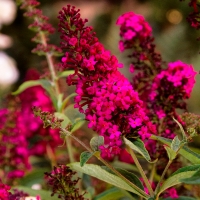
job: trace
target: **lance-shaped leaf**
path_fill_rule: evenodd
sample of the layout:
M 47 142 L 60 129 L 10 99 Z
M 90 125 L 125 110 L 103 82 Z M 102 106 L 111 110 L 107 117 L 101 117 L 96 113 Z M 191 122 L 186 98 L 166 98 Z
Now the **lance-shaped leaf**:
M 72 125 L 71 132 L 72 133 L 79 129 L 82 125 L 83 127 L 83 124 L 86 122 L 84 121 L 86 120 L 83 119 L 79 120 Z
M 196 200 L 198 199 L 186 196 L 178 196 L 180 197 L 176 198 L 176 200 Z M 172 198 L 168 197 L 168 198 L 161 199 L 164 200 L 174 200 L 174 198 Z
M 87 151 L 85 151 L 81 153 L 80 158 L 80 166 L 83 167 L 84 165 L 94 154 Z
M 191 165 L 193 166 L 189 166 L 181 168 L 174 173 L 166 180 L 164 182 L 161 187 L 159 191 L 159 195 L 160 194 L 167 189 L 176 185 L 182 183 L 182 179 L 185 178 L 189 178 L 195 174 L 200 168 L 200 165 Z
M 172 149 L 166 145 L 164 145 L 164 147 L 167 152 L 169 160 L 174 160 L 176 157 L 177 153 Z
M 200 184 L 200 167 L 199 170 L 196 171 L 196 173 L 194 173 L 194 175 L 189 178 L 185 178 L 180 181 L 187 184 Z
M 73 124 L 80 120 L 85 119 L 85 115 L 84 114 L 79 112 L 79 110 L 74 108 L 74 104 L 70 104 L 69 107 L 68 105 L 64 111 L 64 113 L 67 117 L 68 115 L 68 117 L 72 123 Z
M 68 71 L 64 71 L 58 74 L 58 76 L 59 78 L 64 77 L 66 77 L 70 75 L 74 74 L 74 70 L 66 70 Z
M 21 84 L 18 89 L 14 92 L 11 94 L 16 95 L 17 95 L 21 93 L 27 89 L 31 87 L 38 86 L 42 86 L 48 93 L 53 103 L 55 108 L 57 108 L 57 100 L 55 96 L 54 91 L 51 84 L 48 80 L 40 79 L 39 80 L 35 80 L 27 81 Z
M 13 95 L 17 95 L 24 91 L 25 90 L 31 87 L 38 86 L 42 86 L 42 83 L 47 80 L 33 80 L 31 81 L 27 81 L 21 84 L 18 89 L 14 92 L 12 92 Z
M 121 168 L 115 168 L 116 170 L 130 181 L 136 185 L 138 187 L 143 190 L 144 190 L 144 188 L 140 180 L 136 175 L 131 172 L 128 171 Z M 103 166 L 101 167 L 104 169 L 108 172 L 113 174 L 115 173 L 108 168 L 109 167 Z
M 134 193 L 147 199 L 148 195 L 145 196 L 143 195 L 135 189 L 130 186 L 123 180 L 119 177 L 113 174 L 108 172 L 104 169 L 101 167 L 97 165 L 91 164 L 86 164 L 82 167 L 81 168 L 80 163 L 76 162 L 77 163 L 72 163 L 68 164 L 69 167 L 75 170 L 89 175 L 108 183 L 113 185 L 117 187 Z
M 185 144 L 180 150 L 179 153 L 188 160 L 192 163 L 195 164 L 200 164 L 200 154 L 197 153 L 188 148 Z M 167 145 L 170 146 L 172 141 L 172 140 L 165 138 L 154 135 L 151 135 L 150 139 L 156 140 L 162 142 L 162 143 Z
M 76 96 L 78 94 L 75 93 L 73 93 L 69 95 L 63 100 L 61 107 L 61 111 L 65 109 L 65 108 L 69 102 L 70 98 L 72 98 Z
M 126 197 L 126 200 L 134 200 L 138 199 L 138 197 L 134 198 L 132 195 L 127 192 L 115 187 L 113 187 L 101 193 L 95 197 L 94 198 L 93 200 L 110 200 L 123 199 L 121 198 Z
M 186 142 L 187 141 L 187 137 L 185 132 L 181 124 L 173 117 L 173 120 L 177 123 L 180 128 L 183 140 Z
M 136 139 L 132 141 L 129 140 L 124 137 L 124 141 L 126 145 L 127 145 L 132 149 L 139 153 L 140 154 L 149 162 L 151 162 L 151 159 L 148 152 L 145 147 L 143 142 L 139 139 Z
M 97 151 L 99 150 L 99 146 L 103 145 L 104 143 L 104 137 L 102 136 L 97 136 L 93 137 L 90 141 L 90 148 L 91 146 L 92 150 Z

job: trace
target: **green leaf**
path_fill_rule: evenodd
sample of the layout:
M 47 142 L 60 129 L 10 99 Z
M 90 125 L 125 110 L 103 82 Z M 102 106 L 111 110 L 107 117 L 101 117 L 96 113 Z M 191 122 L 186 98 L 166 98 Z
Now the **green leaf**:
M 97 136 L 93 137 L 90 141 L 90 148 L 91 146 L 92 150 L 97 151 L 99 150 L 99 146 L 103 145 L 104 143 L 104 137 L 102 136 Z
M 44 169 L 36 169 L 32 171 L 25 176 L 19 180 L 19 185 L 24 186 L 30 187 L 35 184 L 42 183 L 43 183 L 44 179 L 43 180 L 44 174 L 44 172 L 51 170 L 47 168 L 42 168 Z
M 180 181 L 186 184 L 200 184 L 200 169 L 198 170 L 197 171 L 194 175 L 189 178 L 185 178 Z
M 59 112 L 55 112 L 54 115 L 56 118 L 64 120 L 61 122 L 61 127 L 64 128 L 68 127 L 66 126 L 72 123 L 71 122 L 69 118 L 64 114 Z
M 165 180 L 160 189 L 159 194 L 166 190 L 167 189 L 174 186 L 175 185 L 182 183 L 182 181 L 180 181 L 184 178 L 190 178 L 192 176 L 199 170 L 200 166 L 200 165 L 191 165 L 193 166 L 188 166 L 181 168 L 174 173 L 166 180 Z
M 62 112 L 62 104 L 63 98 L 63 94 L 59 94 L 58 97 L 57 104 L 57 108 L 58 112 Z
M 174 150 L 169 147 L 165 145 L 164 146 L 164 147 L 167 152 L 169 160 L 174 160 L 175 159 L 177 154 Z
M 133 173 L 120 168 L 115 168 L 117 171 L 125 177 L 131 182 L 141 189 L 144 190 L 144 188 L 139 178 L 134 174 Z M 106 170 L 108 172 L 115 175 L 113 171 L 107 167 L 106 166 L 102 166 L 102 168 Z
M 59 112 L 55 112 L 54 114 L 56 118 L 64 120 L 61 122 L 61 127 L 64 128 L 66 128 L 68 124 L 72 123 L 71 122 L 68 117 L 64 114 Z
M 187 141 L 187 137 L 183 128 L 181 124 L 173 117 L 173 120 L 177 123 L 181 130 L 183 140 L 186 142 Z
M 42 200 L 58 200 L 58 197 L 56 196 L 51 196 L 51 193 L 53 193 L 45 190 L 34 190 L 28 187 L 22 186 L 16 186 L 18 187 L 14 187 L 11 189 L 16 189 L 21 190 L 27 193 L 31 196 L 35 196 L 39 195 L 40 196 Z
M 70 99 L 71 98 L 76 96 L 78 94 L 75 93 L 73 93 L 69 95 L 63 100 L 61 108 L 61 111 L 64 110 L 68 103 Z
M 196 200 L 198 199 L 190 197 L 184 196 L 178 196 L 180 197 L 176 198 L 176 200 Z M 168 197 L 170 198 L 161 199 L 164 200 L 174 200 L 174 198 L 172 198 Z
M 70 75 L 74 74 L 74 70 L 66 70 L 68 71 L 64 71 L 58 74 L 58 76 L 59 78 L 64 77 L 66 77 Z
M 17 95 L 21 93 L 25 90 L 31 87 L 37 86 L 41 85 L 39 86 L 42 86 L 42 81 L 45 81 L 43 80 L 35 80 L 31 81 L 27 81 L 21 84 L 18 89 L 14 92 L 12 92 L 12 95 Z
M 75 170 L 89 175 L 108 183 L 113 185 L 117 187 L 134 193 L 144 197 L 145 199 L 146 197 L 142 195 L 137 191 L 130 186 L 123 180 L 117 176 L 108 172 L 101 167 L 97 165 L 91 164 L 86 164 L 82 167 L 81 168 L 80 163 L 72 163 L 68 164 L 68 166 Z
M 171 145 L 171 149 L 176 152 L 178 151 L 181 145 L 181 142 L 178 137 L 179 136 L 175 136 L 173 140 L 172 141 Z
M 197 153 L 188 148 L 185 144 L 183 147 L 183 148 L 180 149 L 179 153 L 188 160 L 192 163 L 195 164 L 200 164 L 200 154 Z M 171 145 L 172 140 L 165 138 L 154 135 L 151 135 L 150 139 L 156 140 L 161 142 L 169 146 Z
M 125 199 L 129 200 L 133 200 L 133 199 L 137 200 L 134 198 L 127 192 L 115 187 L 113 187 L 101 193 L 95 197 L 94 198 L 93 200 L 118 200 L 123 197 L 128 197 Z
M 64 114 L 69 118 L 72 123 L 73 124 L 80 120 L 85 119 L 85 115 L 81 113 L 80 113 L 78 109 L 74 108 L 74 104 L 70 104 L 69 107 L 68 105 L 64 111 Z
M 151 159 L 148 152 L 145 147 L 143 142 L 139 139 L 136 139 L 132 141 L 129 140 L 124 137 L 124 141 L 126 145 L 127 145 L 132 149 L 136 151 L 140 154 L 149 162 L 151 162 Z
M 83 127 L 83 124 L 86 122 L 84 121 L 86 120 L 82 119 L 80 120 L 79 120 L 75 123 L 72 125 L 71 132 L 72 133 L 79 129 L 82 125 Z
M 93 153 L 87 152 L 89 151 L 85 151 L 81 153 L 80 158 L 80 166 L 83 167 L 86 162 L 93 156 Z
M 38 79 L 40 80 L 27 81 L 21 84 L 18 89 L 14 92 L 11 94 L 16 95 L 17 95 L 21 93 L 27 89 L 31 87 L 37 86 L 41 86 L 47 91 L 50 96 L 51 99 L 53 103 L 55 108 L 57 108 L 57 100 L 55 96 L 54 91 L 51 84 L 48 80 L 42 79 Z

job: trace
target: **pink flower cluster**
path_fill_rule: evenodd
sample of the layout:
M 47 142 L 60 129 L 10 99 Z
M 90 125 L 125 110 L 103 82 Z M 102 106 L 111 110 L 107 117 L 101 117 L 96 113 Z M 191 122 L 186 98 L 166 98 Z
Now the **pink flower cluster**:
M 2 183 L 0 178 L 0 200 L 7 200 L 8 199 L 10 194 L 9 189 L 10 191 L 11 187 Z
M 180 100 L 180 94 L 182 99 L 186 99 L 189 98 L 195 83 L 195 75 L 198 73 L 193 69 L 192 65 L 189 65 L 180 61 L 175 61 L 177 62 L 172 62 L 168 64 L 168 68 L 157 75 L 154 80 L 152 85 L 152 92 L 153 92 L 150 96 L 151 100 L 153 100 L 156 96 L 162 94 L 158 91 L 161 86 L 165 87 L 165 89 L 169 92 L 174 95 L 174 96 L 170 95 L 166 98 L 168 98 L 170 102 L 178 99 L 175 97 L 175 95 L 178 95 Z M 153 91 L 156 91 L 156 93 L 154 92 Z
M 119 42 L 119 49 L 122 51 L 129 50 L 130 54 L 129 55 L 130 60 L 131 58 L 130 73 L 134 73 L 133 84 L 134 88 L 139 94 L 142 100 L 145 101 L 147 100 L 148 93 L 147 93 L 151 85 L 150 77 L 155 76 L 161 69 L 162 60 L 160 54 L 155 52 L 155 46 L 153 43 L 154 39 L 152 35 L 152 30 L 150 25 L 145 20 L 143 16 L 136 14 L 132 12 L 129 12 L 124 14 L 119 17 L 116 23 L 120 28 L 120 34 L 121 38 Z M 142 94 L 145 89 L 145 95 Z
M 8 103 L 8 109 L 0 109 L 0 121 L 4 122 L 0 124 L 0 129 L 1 138 L 0 149 L 0 164 L 2 169 L 7 180 L 6 182 L 11 183 L 17 178 L 23 177 L 26 170 L 30 169 L 29 156 L 31 155 L 44 156 L 47 152 L 47 148 L 51 148 L 53 152 L 57 146 L 61 145 L 62 143 L 58 130 L 54 130 L 49 128 L 45 129 L 43 128 L 43 124 L 40 119 L 34 117 L 32 110 L 32 106 L 38 106 L 47 111 L 53 111 L 53 107 L 51 101 L 41 86 L 37 86 L 28 89 L 21 94 L 18 98 L 10 97 L 7 99 Z M 27 74 L 27 80 L 36 80 L 40 77 L 37 71 L 31 70 Z M 9 170 L 6 170 L 6 166 L 9 166 Z
M 85 113 L 86 118 L 89 122 L 88 126 L 105 137 L 105 146 L 101 146 L 102 155 L 110 157 L 111 155 L 120 153 L 120 147 L 122 143 L 121 138 L 122 135 L 128 135 L 132 133 L 138 136 L 138 134 L 144 139 L 149 137 L 151 133 L 155 132 L 155 128 L 150 122 L 144 111 L 142 101 L 139 100 L 137 92 L 135 92 L 129 82 L 118 70 L 121 65 L 115 56 L 111 55 L 109 51 L 105 50 L 103 46 L 95 36 L 95 34 L 90 27 L 85 26 L 86 21 L 84 21 L 80 18 L 79 9 L 77 12 L 74 7 L 68 7 L 59 12 L 61 39 L 62 39 L 61 46 L 66 52 L 64 57 L 62 59 L 64 69 L 72 68 L 75 70 L 74 74 L 68 77 L 67 80 L 68 84 L 75 84 L 77 96 L 75 98 L 75 105 L 81 112 Z
M 168 138 L 174 138 L 175 134 L 174 134 L 179 128 L 177 124 L 173 121 L 172 117 L 179 119 L 176 109 L 186 110 L 186 104 L 185 99 L 189 98 L 190 95 L 195 82 L 194 78 L 196 74 L 192 66 L 179 61 L 170 63 L 166 67 L 166 63 L 162 61 L 160 54 L 156 53 L 154 44 L 153 43 L 154 39 L 149 25 L 143 17 L 132 12 L 125 13 L 118 18 L 117 23 L 120 27 L 120 33 L 121 39 L 119 42 L 119 47 L 120 51 L 129 50 L 129 58 L 131 59 L 130 72 L 133 73 L 133 87 L 139 93 L 139 98 L 143 101 L 146 108 L 146 114 L 155 124 L 159 135 Z M 151 154 L 151 156 L 154 156 L 157 151 L 162 157 L 166 157 L 160 147 L 156 143 L 155 141 L 148 140 L 145 144 L 147 149 Z M 136 34 L 129 34 L 134 32 Z
M 21 125 L 17 122 L 19 122 L 19 118 L 18 117 L 20 114 L 20 106 L 16 108 L 10 105 L 10 109 L 4 109 L 0 110 L 1 116 L 0 115 L 0 120 L 4 121 L 5 125 L 4 123 L 0 128 L 1 139 L 0 148 L 0 163 L 3 174 L 0 174 L 3 176 L 7 183 L 12 183 L 16 178 L 20 178 L 24 176 L 24 172 L 28 169 L 30 169 L 30 166 L 28 158 L 29 153 L 28 152 L 28 143 L 26 137 L 22 131 L 21 133 Z
M 121 39 L 119 43 L 119 48 L 122 52 L 134 43 L 143 43 L 144 39 L 145 41 L 147 37 L 152 34 L 152 30 L 148 23 L 145 21 L 144 17 L 140 15 L 136 15 L 136 14 L 132 12 L 128 12 L 120 16 L 117 21 L 116 24 L 120 26 L 120 33 Z
M 153 80 L 151 91 L 149 95 L 149 108 L 151 105 L 151 115 L 154 111 L 157 116 L 158 120 L 164 119 L 165 126 L 163 127 L 165 131 L 161 134 L 168 138 L 173 138 L 174 134 L 170 127 L 171 127 L 174 122 L 170 118 L 174 117 L 179 119 L 175 109 L 181 109 L 186 110 L 186 103 L 184 100 L 189 98 L 195 83 L 195 75 L 198 73 L 194 71 L 192 66 L 187 64 L 180 61 L 176 61 L 168 64 L 168 68 L 166 70 L 162 70 L 161 73 L 157 74 Z

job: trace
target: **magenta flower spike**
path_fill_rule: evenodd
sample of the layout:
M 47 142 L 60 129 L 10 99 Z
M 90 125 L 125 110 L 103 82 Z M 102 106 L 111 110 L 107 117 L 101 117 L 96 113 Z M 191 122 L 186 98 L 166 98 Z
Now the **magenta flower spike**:
M 62 60 L 63 69 L 74 69 L 74 74 L 69 76 L 67 80 L 68 85 L 76 85 L 75 107 L 85 114 L 86 118 L 89 122 L 88 127 L 97 132 L 105 138 L 105 146 L 101 147 L 102 155 L 109 157 L 115 154 L 119 154 L 122 145 L 121 136 L 126 135 L 127 136 L 132 133 L 139 137 L 138 132 L 144 129 L 146 130 L 145 135 L 155 133 L 154 126 L 149 121 L 143 108 L 143 102 L 138 98 L 138 93 L 133 90 L 132 86 L 129 82 L 118 70 L 121 65 L 115 56 L 110 54 L 99 41 L 92 30 L 92 27 L 85 26 L 87 20 L 81 20 L 79 11 L 69 5 L 68 4 L 67 8 L 63 8 L 58 17 L 60 21 L 59 26 L 62 41 L 61 44 L 62 49 L 66 52 Z M 134 120 L 137 121 L 137 126 L 132 125 Z

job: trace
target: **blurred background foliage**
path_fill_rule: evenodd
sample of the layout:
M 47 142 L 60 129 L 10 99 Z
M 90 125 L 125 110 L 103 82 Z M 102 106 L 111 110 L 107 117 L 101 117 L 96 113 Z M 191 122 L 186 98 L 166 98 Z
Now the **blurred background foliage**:
M 189 1 L 186 0 L 182 2 L 178 0 L 94 0 L 44 0 L 40 0 L 43 13 L 49 17 L 51 22 L 57 30 L 58 23 L 57 16 L 60 9 L 68 4 L 74 5 L 80 9 L 83 18 L 88 18 L 89 20 L 88 24 L 93 26 L 99 39 L 106 47 L 108 49 L 117 56 L 120 61 L 124 63 L 125 67 L 121 71 L 131 80 L 131 75 L 128 69 L 129 60 L 127 58 L 125 53 L 120 53 L 118 49 L 119 33 L 119 29 L 115 24 L 118 16 L 125 12 L 130 11 L 143 15 L 153 28 L 153 33 L 157 47 L 157 51 L 159 51 L 165 61 L 170 62 L 177 60 L 181 60 L 187 63 L 191 63 L 198 72 L 200 69 L 200 47 L 199 49 L 200 43 L 197 39 L 200 35 L 199 31 L 192 29 L 186 19 L 189 13 L 192 12 L 192 8 L 188 6 Z M 35 34 L 27 28 L 30 23 L 29 19 L 23 17 L 23 11 L 16 7 L 17 11 L 16 16 L 13 22 L 9 24 L 2 24 L 0 32 L 9 36 L 12 40 L 12 45 L 5 48 L 0 47 L 0 51 L 5 53 L 15 60 L 19 75 L 18 81 L 11 85 L 4 87 L 0 86 L 1 103 L 4 96 L 11 91 L 15 90 L 24 79 L 26 72 L 29 68 L 37 68 L 41 73 L 45 73 L 42 69 L 46 64 L 44 58 L 31 53 L 31 51 L 36 45 L 30 41 Z M 189 111 L 196 113 L 200 113 L 200 94 L 199 90 L 200 82 L 200 78 L 198 74 L 196 78 L 197 82 L 189 102 Z M 59 45 L 59 35 L 57 32 L 51 36 L 51 43 Z M 0 74 L 0 77 L 7 73 L 7 69 L 4 67 L 4 72 Z

